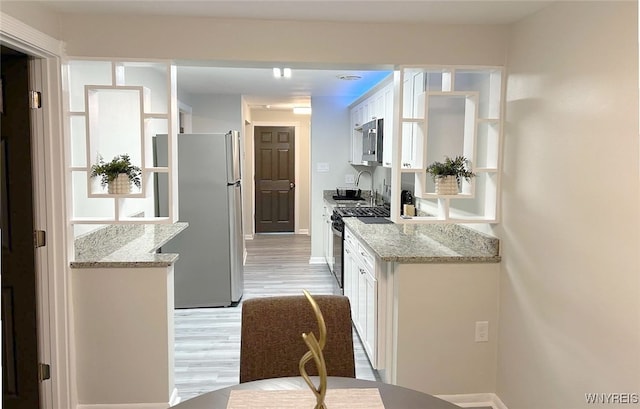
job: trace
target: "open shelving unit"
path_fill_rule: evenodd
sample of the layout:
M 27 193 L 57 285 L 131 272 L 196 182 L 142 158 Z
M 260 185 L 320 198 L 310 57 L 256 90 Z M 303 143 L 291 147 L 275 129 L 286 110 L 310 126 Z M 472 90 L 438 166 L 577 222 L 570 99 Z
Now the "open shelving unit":
M 64 69 L 67 87 L 67 133 L 69 165 L 68 170 L 71 194 L 70 220 L 72 224 L 172 223 L 177 220 L 177 215 L 174 196 L 174 173 L 171 168 L 175 162 L 175 146 L 177 131 L 176 116 L 175 67 L 168 62 L 141 61 L 70 60 L 66 63 Z M 106 187 L 101 186 L 98 178 L 90 178 L 91 168 L 101 156 L 106 162 L 120 154 L 129 154 L 132 164 L 141 168 L 141 188 L 132 185 L 132 192 L 128 194 L 109 194 Z M 154 138 L 155 134 L 167 134 L 169 148 L 160 159 L 154 148 Z M 157 214 L 158 205 L 167 210 L 161 215 Z
M 412 178 L 419 215 L 412 218 L 411 222 L 434 222 L 495 223 L 499 221 L 499 195 L 502 137 L 503 67 L 402 67 L 397 73 L 398 106 L 398 125 L 395 131 L 398 138 L 399 154 L 394 155 L 398 186 Z M 431 162 L 444 160 L 445 156 L 454 157 L 462 154 L 470 161 L 471 169 L 477 175 L 469 182 L 463 181 L 458 195 L 440 195 L 435 193 L 435 184 L 426 169 Z M 392 220 L 401 223 L 407 219 L 400 218 L 399 210 L 392 210 Z

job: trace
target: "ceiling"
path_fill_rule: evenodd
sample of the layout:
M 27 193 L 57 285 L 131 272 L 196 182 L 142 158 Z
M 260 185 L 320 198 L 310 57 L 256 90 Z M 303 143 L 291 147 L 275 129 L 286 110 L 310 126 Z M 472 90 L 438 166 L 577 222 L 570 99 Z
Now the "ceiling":
M 37 3 L 61 13 L 196 16 L 202 17 L 277 20 L 356 22 L 476 24 L 506 24 L 514 22 L 548 5 L 551 1 L 504 0 L 500 1 L 422 0 L 403 1 L 399 0 L 286 0 L 282 1 L 266 0 L 236 0 L 230 1 L 214 0 L 184 1 L 144 0 L 123 1 L 103 0 L 84 0 L 64 1 L 46 0 Z M 310 106 L 310 96 L 335 96 L 353 100 L 388 75 L 391 71 L 370 70 L 308 69 L 293 69 L 292 78 L 273 78 L 272 67 L 209 67 L 182 61 L 178 68 L 178 86 L 181 92 L 193 94 L 243 94 L 250 106 L 255 108 L 288 109 L 294 106 Z M 338 80 L 338 75 L 360 75 L 359 81 Z
M 272 68 L 243 68 L 188 66 L 178 66 L 178 86 L 181 92 L 193 94 L 243 94 L 249 106 L 253 108 L 282 109 L 290 109 L 296 106 L 303 107 L 310 107 L 310 97 L 330 96 L 343 98 L 347 106 L 369 89 L 391 74 L 391 71 L 364 71 L 320 69 L 292 69 L 291 78 L 274 77 Z M 344 80 L 339 78 L 346 75 L 361 77 L 357 80 Z

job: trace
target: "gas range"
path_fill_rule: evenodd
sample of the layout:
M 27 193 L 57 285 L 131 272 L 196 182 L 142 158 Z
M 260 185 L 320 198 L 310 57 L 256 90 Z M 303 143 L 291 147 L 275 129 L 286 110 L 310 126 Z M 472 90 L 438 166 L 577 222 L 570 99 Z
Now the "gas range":
M 339 232 L 344 231 L 344 222 L 341 220 L 346 217 L 371 218 L 377 217 L 378 218 L 386 218 L 390 216 L 390 209 L 385 206 L 351 206 L 347 207 L 335 207 L 331 217 L 332 223 L 332 227 Z
M 390 211 L 387 207 L 383 206 L 354 206 L 352 207 L 339 207 L 335 208 L 334 213 L 336 213 L 341 217 L 390 217 Z
M 344 274 L 343 258 L 344 246 L 344 222 L 342 219 L 346 217 L 352 217 L 365 218 L 361 220 L 381 222 L 383 221 L 391 223 L 391 221 L 385 218 L 390 217 L 390 209 L 386 206 L 339 206 L 334 208 L 331 218 L 332 222 L 332 229 L 334 237 L 333 244 L 334 274 L 340 287 L 343 288 Z

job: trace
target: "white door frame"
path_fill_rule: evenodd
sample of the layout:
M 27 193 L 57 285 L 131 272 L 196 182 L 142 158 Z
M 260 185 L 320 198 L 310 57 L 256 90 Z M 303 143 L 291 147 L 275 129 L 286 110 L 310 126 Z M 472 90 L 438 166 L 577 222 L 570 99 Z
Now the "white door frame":
M 71 408 L 76 406 L 70 338 L 68 263 L 68 235 L 64 170 L 65 152 L 62 121 L 62 89 L 61 60 L 64 54 L 64 43 L 12 17 L 0 12 L 0 43 L 34 57 L 29 66 L 31 87 L 43 93 L 42 107 L 32 118 L 32 167 L 34 186 L 34 229 L 47 231 L 47 245 L 36 252 L 38 338 L 39 362 L 51 364 L 51 379 L 40 383 L 41 407 L 46 409 Z

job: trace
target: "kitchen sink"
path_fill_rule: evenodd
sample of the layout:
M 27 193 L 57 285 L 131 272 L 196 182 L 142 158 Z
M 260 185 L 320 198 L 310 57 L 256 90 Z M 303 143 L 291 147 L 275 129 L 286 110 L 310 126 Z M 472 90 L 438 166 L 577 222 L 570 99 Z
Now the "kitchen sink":
M 331 198 L 333 198 L 333 200 L 340 202 L 340 201 L 345 202 L 361 202 L 365 200 L 365 199 L 361 197 L 345 196 L 339 196 L 335 195 Z

